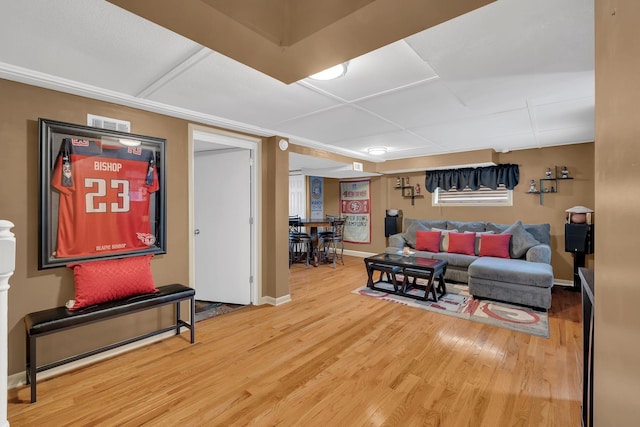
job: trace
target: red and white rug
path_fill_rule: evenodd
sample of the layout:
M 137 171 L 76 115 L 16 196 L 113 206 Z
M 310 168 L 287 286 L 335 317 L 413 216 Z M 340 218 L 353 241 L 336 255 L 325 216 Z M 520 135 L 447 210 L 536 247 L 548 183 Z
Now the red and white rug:
M 356 294 L 430 311 L 470 320 L 545 338 L 549 338 L 548 313 L 521 306 L 488 300 L 476 300 L 468 292 L 468 286 L 461 284 L 447 284 L 447 294 L 439 298 L 439 302 L 420 300 L 372 289 L 364 286 L 352 291 Z M 381 282 L 376 284 L 377 289 L 388 287 L 389 292 L 393 289 L 392 285 Z

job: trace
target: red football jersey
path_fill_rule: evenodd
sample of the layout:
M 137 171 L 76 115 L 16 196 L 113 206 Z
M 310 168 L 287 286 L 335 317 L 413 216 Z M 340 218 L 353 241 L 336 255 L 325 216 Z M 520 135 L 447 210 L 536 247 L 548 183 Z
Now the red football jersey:
M 155 237 L 151 230 L 150 217 L 150 194 L 159 190 L 154 151 L 137 147 L 107 146 L 98 141 L 70 138 L 66 138 L 62 142 L 53 173 L 52 185 L 60 194 L 56 257 L 88 256 L 104 253 L 120 252 L 147 248 L 155 244 Z

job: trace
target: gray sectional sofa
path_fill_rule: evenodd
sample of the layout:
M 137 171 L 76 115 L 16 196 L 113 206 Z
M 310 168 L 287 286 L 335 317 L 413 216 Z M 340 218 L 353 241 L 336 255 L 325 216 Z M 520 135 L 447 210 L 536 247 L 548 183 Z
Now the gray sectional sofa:
M 444 260 L 448 262 L 445 280 L 468 283 L 470 294 L 478 298 L 487 298 L 545 309 L 551 307 L 551 289 L 553 285 L 553 273 L 550 263 L 551 256 L 550 241 L 550 224 L 522 224 L 519 220 L 512 224 L 498 224 L 491 222 L 467 222 L 439 220 L 405 219 L 404 232 L 390 236 L 386 253 L 398 253 L 408 246 L 414 252 L 414 256 Z M 444 230 L 443 237 L 449 231 L 477 233 L 475 255 L 467 255 L 447 252 L 445 237 L 439 252 L 432 252 L 415 250 L 417 230 Z M 512 235 L 509 250 L 509 259 L 502 258 L 479 256 L 479 248 L 480 234 L 486 232 L 496 234 L 506 232 Z

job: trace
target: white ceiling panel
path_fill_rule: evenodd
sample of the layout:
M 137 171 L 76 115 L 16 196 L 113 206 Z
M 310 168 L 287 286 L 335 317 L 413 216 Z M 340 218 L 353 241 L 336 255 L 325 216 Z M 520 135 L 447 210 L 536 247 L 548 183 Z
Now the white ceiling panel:
M 400 125 L 409 128 L 434 124 L 448 120 L 452 117 L 467 117 L 478 113 L 465 106 L 447 87 L 441 80 L 431 80 L 424 83 L 364 100 L 356 103 L 360 106 Z
M 487 114 L 524 107 L 534 99 L 546 99 L 553 98 L 568 99 L 574 96 L 582 98 L 587 93 L 593 94 L 593 86 L 583 86 L 581 90 L 574 90 L 576 80 L 583 82 L 584 73 L 562 73 L 511 75 L 500 76 L 471 80 L 442 81 L 464 105 L 478 112 Z
M 548 82 L 544 89 L 536 91 L 535 95 L 530 98 L 529 105 L 539 105 L 570 100 L 579 100 L 585 98 L 586 94 L 594 100 L 593 95 L 595 87 L 595 78 L 593 70 L 552 75 L 553 79 L 548 79 Z
M 593 141 L 594 128 L 590 129 L 583 127 L 577 127 L 575 128 L 568 128 L 552 130 L 551 131 L 539 132 L 536 137 L 539 146 L 553 146 L 578 143 L 591 142 Z
M 459 151 L 464 148 L 470 149 L 493 148 L 490 142 L 496 138 L 525 133 L 523 129 L 532 132 L 529 113 L 527 109 L 520 109 L 489 115 L 448 122 L 432 126 L 421 127 L 414 129 L 417 134 L 429 139 L 442 146 L 454 151 Z
M 594 101 L 593 97 L 579 99 L 536 106 L 533 109 L 533 116 L 535 120 L 535 127 L 538 132 L 542 132 L 552 130 L 583 127 L 589 123 L 593 123 L 595 119 Z
M 277 130 L 289 135 L 296 135 L 305 138 L 334 143 L 355 138 L 360 138 L 381 133 L 385 133 L 397 130 L 396 126 L 350 105 L 344 105 L 307 116 L 298 118 L 278 125 Z
M 347 101 L 352 101 L 399 88 L 438 77 L 428 64 L 421 59 L 403 40 L 349 61 L 346 74 L 342 77 L 334 80 L 324 81 L 305 79 L 305 83 Z
M 131 95 L 135 95 L 169 70 L 187 59 L 199 49 L 198 44 L 104 1 L 98 0 L 30 0 L 26 1 L 1 1 L 0 24 L 0 61 L 79 82 Z
M 260 126 L 269 126 L 287 119 L 336 105 L 336 101 L 299 85 L 287 85 L 268 76 L 215 52 L 211 52 L 208 56 L 170 81 L 148 96 L 152 100 L 238 121 Z
M 429 62 L 437 73 L 451 81 L 456 80 L 491 78 L 512 75 L 522 75 L 542 73 L 573 72 L 593 69 L 594 62 L 592 42 L 594 38 L 593 9 L 593 0 L 536 0 L 510 0 L 496 2 L 408 38 L 408 42 L 422 58 Z

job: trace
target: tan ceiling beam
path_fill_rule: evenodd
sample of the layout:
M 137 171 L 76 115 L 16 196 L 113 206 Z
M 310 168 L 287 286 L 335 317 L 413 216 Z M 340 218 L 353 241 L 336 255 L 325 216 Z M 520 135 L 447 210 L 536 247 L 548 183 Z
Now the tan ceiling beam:
M 300 80 L 319 71 L 362 55 L 490 3 L 495 0 L 380 0 L 349 3 L 351 9 L 345 9 L 338 1 L 319 2 L 325 10 L 342 7 L 332 14 L 327 14 L 323 20 L 316 21 L 313 15 L 319 13 L 313 8 L 284 13 L 292 21 L 286 24 L 278 23 L 278 11 L 265 15 L 266 22 L 260 23 L 261 15 L 254 13 L 247 17 L 248 9 L 240 12 L 242 23 L 230 17 L 231 10 L 220 7 L 224 12 L 215 8 L 216 0 L 157 0 L 150 2 L 135 0 L 109 0 L 110 2 L 171 30 L 213 50 L 273 77 L 287 84 Z M 284 47 L 282 37 L 277 36 L 281 26 L 283 31 L 291 31 L 293 44 Z M 295 26 L 300 22 L 314 23 L 311 27 Z M 305 11 L 310 14 L 303 19 Z

